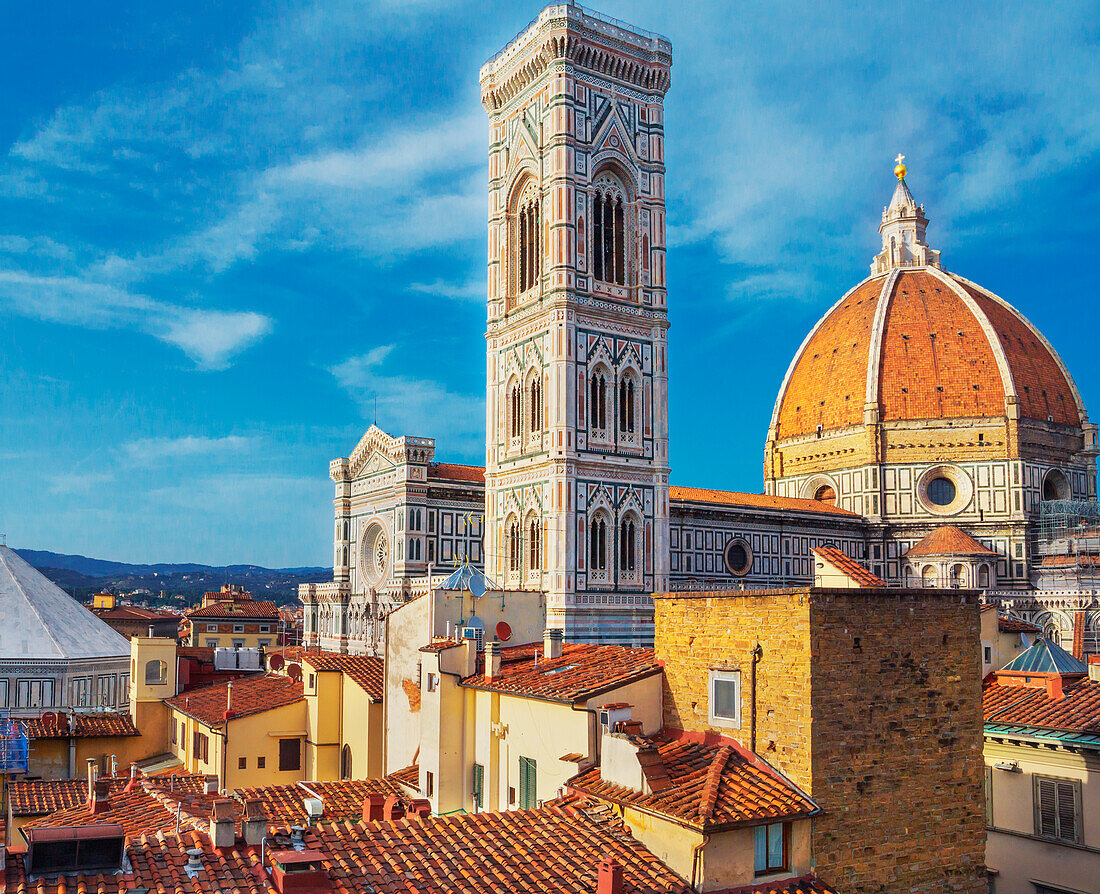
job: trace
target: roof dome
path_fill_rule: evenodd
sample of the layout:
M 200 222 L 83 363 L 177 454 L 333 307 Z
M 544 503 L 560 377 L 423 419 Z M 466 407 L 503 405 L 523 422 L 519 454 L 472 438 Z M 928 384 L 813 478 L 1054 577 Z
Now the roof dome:
M 770 438 L 775 441 L 863 424 L 870 416 L 882 423 L 1010 415 L 1009 407 L 1017 404 L 1019 417 L 1075 427 L 1088 420 L 1078 391 L 1058 355 L 1036 328 L 1003 299 L 964 278 L 941 269 L 939 253 L 926 245 L 924 208 L 916 204 L 904 180 L 899 180 L 880 227 L 884 247 L 872 264 L 872 275 L 843 296 L 812 329 L 791 363 L 774 408 Z

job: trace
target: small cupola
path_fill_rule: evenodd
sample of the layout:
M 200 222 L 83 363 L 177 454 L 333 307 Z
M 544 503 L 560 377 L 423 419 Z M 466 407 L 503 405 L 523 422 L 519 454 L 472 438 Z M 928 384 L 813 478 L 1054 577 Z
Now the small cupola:
M 891 201 L 884 209 L 879 230 L 882 237 L 882 251 L 872 259 L 871 275 L 879 275 L 900 267 L 940 266 L 940 252 L 929 248 L 925 236 L 928 221 L 923 206 L 916 203 L 905 181 L 907 170 L 903 155 L 899 154 L 895 160 L 896 164 L 894 171 L 897 181 Z

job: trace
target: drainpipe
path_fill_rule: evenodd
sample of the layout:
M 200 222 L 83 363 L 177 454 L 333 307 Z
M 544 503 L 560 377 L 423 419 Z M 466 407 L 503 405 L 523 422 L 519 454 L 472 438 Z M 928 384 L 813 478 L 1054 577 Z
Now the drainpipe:
M 750 749 L 755 755 L 756 751 L 757 699 L 757 665 L 763 656 L 763 650 L 758 640 L 751 654 L 751 703 L 750 726 Z
M 691 887 L 693 891 L 699 892 L 700 888 L 697 882 L 698 865 L 701 857 L 702 850 L 706 847 L 710 840 L 710 835 L 704 835 L 700 843 L 692 848 L 692 870 Z
M 599 763 L 600 759 L 599 749 L 600 737 L 598 733 L 599 725 L 598 709 L 586 707 L 578 707 L 578 703 L 572 703 L 570 709 L 579 713 L 588 713 L 589 719 L 588 740 L 589 738 L 588 759 L 591 763 L 585 769 Z M 578 773 L 583 771 L 578 766 Z

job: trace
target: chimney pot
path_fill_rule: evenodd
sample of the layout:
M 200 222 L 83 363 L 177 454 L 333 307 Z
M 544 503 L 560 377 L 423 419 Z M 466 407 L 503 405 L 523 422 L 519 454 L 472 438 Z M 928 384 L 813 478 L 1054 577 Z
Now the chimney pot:
M 204 794 L 216 794 L 218 790 L 219 777 L 215 775 L 208 775 L 204 777 Z
M 268 831 L 268 824 L 267 817 L 264 811 L 262 800 L 256 799 L 245 800 L 245 818 L 241 825 L 245 844 L 249 846 L 257 846 L 261 844 Z
M 213 845 L 218 848 L 231 847 L 235 844 L 236 837 L 235 832 L 235 821 L 233 813 L 233 802 L 228 799 L 220 799 L 213 802 L 212 807 L 212 815 L 210 821 L 210 835 Z
M 623 894 L 623 867 L 611 857 L 606 857 L 598 864 L 598 875 L 597 894 Z
M 365 796 L 362 808 L 362 819 L 367 822 L 379 821 L 384 818 L 384 807 L 386 800 L 386 796 L 381 793 L 370 793 Z
M 414 815 L 421 819 L 425 819 L 431 817 L 431 802 L 427 799 L 423 798 L 419 798 L 412 801 L 409 808 L 409 815 Z
M 563 635 L 560 629 L 547 628 L 544 632 L 543 648 L 544 658 L 548 660 L 558 659 L 562 656 Z
M 110 780 L 106 778 L 101 779 L 96 779 L 93 786 L 92 803 L 92 813 L 97 814 L 107 811 L 110 807 Z
M 499 676 L 501 671 L 502 656 L 501 655 L 501 643 L 494 641 L 485 643 L 484 652 L 484 657 L 485 663 L 484 674 L 486 678 L 491 679 Z
M 383 820 L 395 820 L 404 818 L 405 814 L 405 809 L 403 804 L 397 795 L 391 795 L 387 797 L 383 807 Z

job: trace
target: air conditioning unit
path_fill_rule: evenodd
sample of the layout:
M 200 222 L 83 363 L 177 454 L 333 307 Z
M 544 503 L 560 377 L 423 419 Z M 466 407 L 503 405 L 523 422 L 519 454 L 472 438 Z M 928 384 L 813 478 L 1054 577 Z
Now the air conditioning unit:
M 620 703 L 616 703 L 602 707 L 599 712 L 601 732 L 606 733 L 613 732 L 617 723 L 630 720 L 632 707 L 631 705 Z
M 484 627 L 477 627 L 466 626 L 459 629 L 461 639 L 473 640 L 478 651 L 482 650 L 484 645 Z
M 306 797 L 303 802 L 304 808 L 310 819 L 311 823 L 318 821 L 323 814 L 323 803 L 320 799 L 311 797 Z

